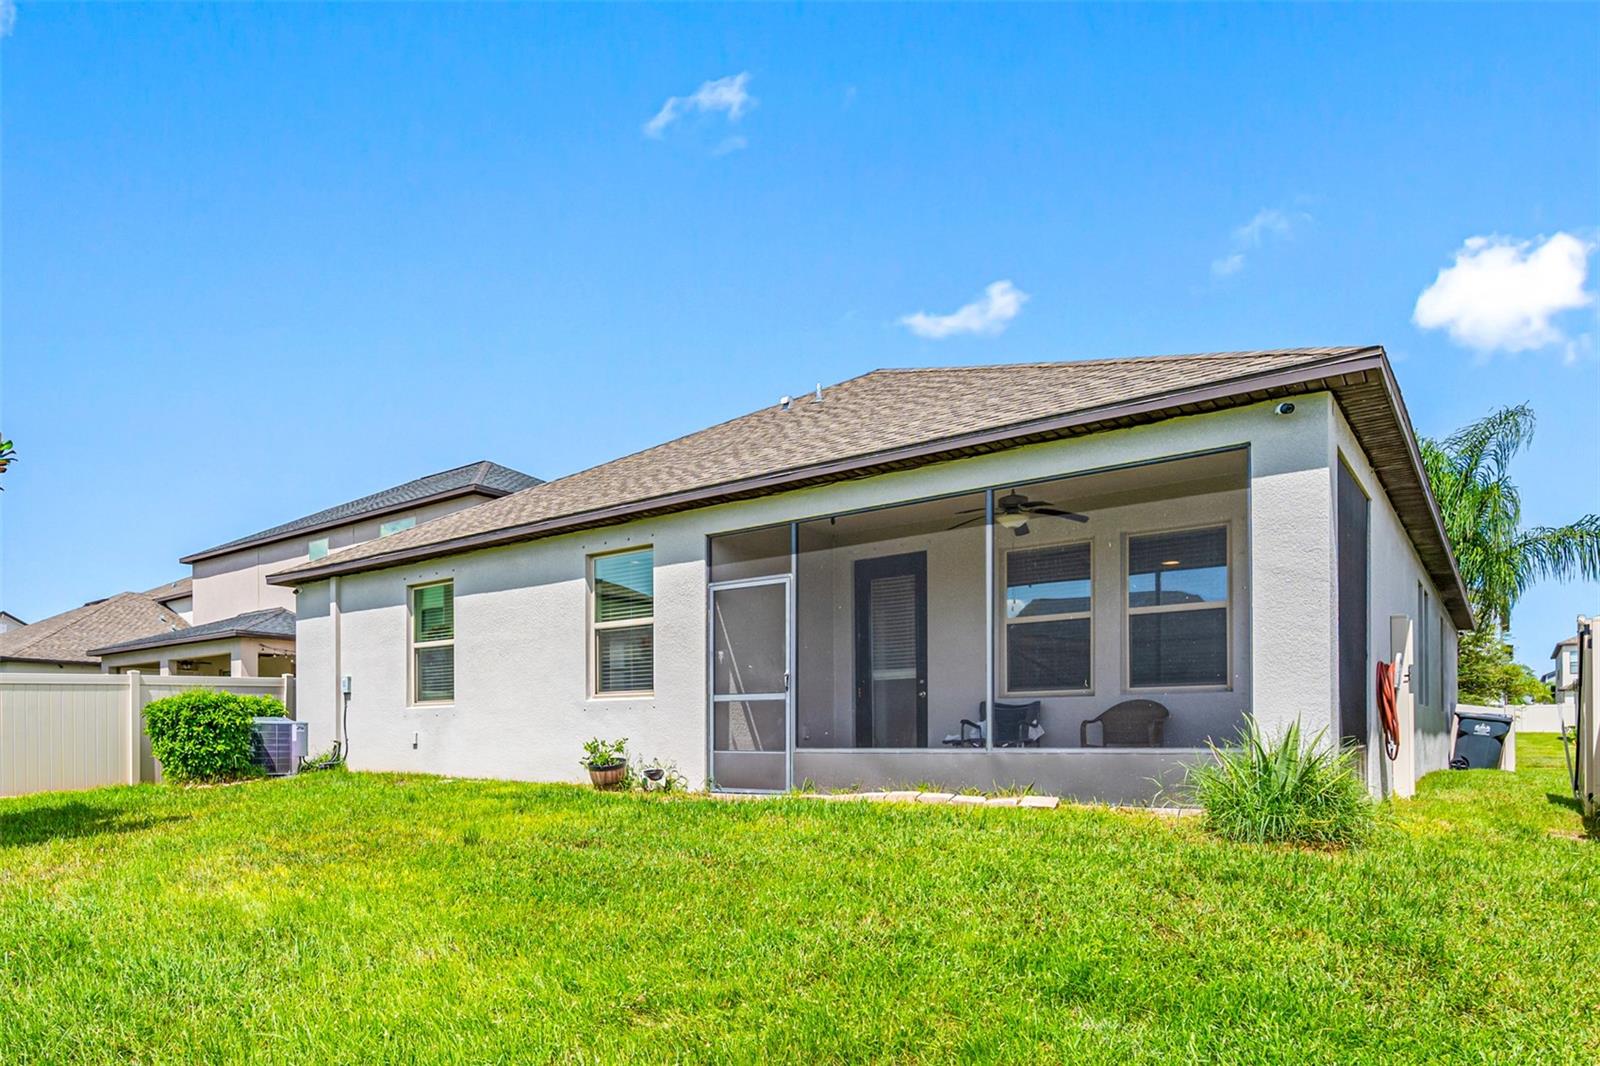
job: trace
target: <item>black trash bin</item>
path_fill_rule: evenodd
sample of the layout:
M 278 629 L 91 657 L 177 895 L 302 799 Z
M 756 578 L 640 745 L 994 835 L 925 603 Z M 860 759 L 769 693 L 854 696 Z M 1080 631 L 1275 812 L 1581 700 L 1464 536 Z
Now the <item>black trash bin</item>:
M 1456 718 L 1456 731 L 1454 753 L 1450 763 L 1451 769 L 1497 769 L 1500 765 L 1503 746 L 1513 721 L 1512 715 L 1485 711 L 1457 711 Z

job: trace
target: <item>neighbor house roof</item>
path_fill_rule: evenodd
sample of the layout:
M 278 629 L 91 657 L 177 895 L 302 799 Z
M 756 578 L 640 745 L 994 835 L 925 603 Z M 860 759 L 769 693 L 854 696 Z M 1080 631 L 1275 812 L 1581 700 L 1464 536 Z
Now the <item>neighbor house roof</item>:
M 1563 649 L 1578 646 L 1579 642 L 1579 637 L 1575 635 L 1560 641 L 1554 646 L 1550 659 L 1558 659 Z
M 1471 626 L 1470 608 L 1422 468 L 1414 434 L 1382 347 L 1279 350 L 1087 361 L 874 371 L 824 390 L 820 401 L 806 394 L 786 407 L 774 405 L 661 445 L 418 526 L 404 533 L 346 548 L 334 556 L 269 575 L 270 584 L 297 585 L 332 575 L 372 569 L 1015 447 L 1316 391 L 1332 391 L 1358 437 L 1459 626 Z
M 426 476 L 183 557 L 178 561 L 186 564 L 223 554 L 345 524 L 352 521 L 467 495 L 499 497 L 543 483 L 540 479 L 488 461 L 481 461 Z
M 192 577 L 184 577 L 145 591 L 144 595 L 148 596 L 164 604 L 174 600 L 192 596 Z
M 187 623 L 156 600 L 142 593 L 125 592 L 41 620 L 21 628 L 0 634 L 0 659 L 49 663 L 98 664 L 94 649 L 103 645 L 187 628 Z
M 246 613 L 229 618 L 187 627 L 177 631 L 157 633 L 92 649 L 90 654 L 102 656 L 143 649 L 188 645 L 206 641 L 239 637 L 274 638 L 293 640 L 295 636 L 295 614 L 283 608 L 271 608 Z
M 9 622 L 13 628 L 21 627 L 27 625 L 25 621 L 5 610 L 0 610 L 0 622 Z

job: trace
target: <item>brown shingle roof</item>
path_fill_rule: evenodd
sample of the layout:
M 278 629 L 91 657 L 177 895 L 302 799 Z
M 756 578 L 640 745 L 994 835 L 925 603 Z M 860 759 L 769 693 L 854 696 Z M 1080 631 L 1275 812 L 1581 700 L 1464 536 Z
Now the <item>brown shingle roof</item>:
M 786 410 L 776 404 L 655 447 L 422 524 L 404 533 L 347 548 L 333 557 L 281 571 L 267 580 L 287 584 L 545 535 L 989 451 L 1018 444 L 1252 402 L 1278 395 L 1331 387 L 1324 371 L 1338 384 L 1392 386 L 1381 347 L 1278 350 L 1107 360 L 875 371 L 825 389 L 821 403 L 803 395 Z M 1453 578 L 1454 568 L 1424 485 L 1422 519 L 1433 518 L 1442 575 Z M 1416 446 L 1394 390 L 1399 445 Z
M 0 659 L 60 663 L 98 664 L 98 659 L 88 653 L 90 649 L 171 630 L 188 628 L 184 620 L 144 593 L 124 592 L 104 600 L 96 601 L 0 635 Z
M 167 603 L 173 600 L 187 597 L 192 595 L 192 577 L 183 577 L 147 590 L 143 594 L 162 603 Z

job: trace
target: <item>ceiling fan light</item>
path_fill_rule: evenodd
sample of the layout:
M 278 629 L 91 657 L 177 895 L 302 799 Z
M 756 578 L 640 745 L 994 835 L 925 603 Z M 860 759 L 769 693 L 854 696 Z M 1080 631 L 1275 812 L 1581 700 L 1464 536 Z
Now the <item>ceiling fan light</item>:
M 1005 528 L 1014 530 L 1027 524 L 1028 518 L 1026 514 L 1019 512 L 1004 511 L 996 515 L 996 521 Z

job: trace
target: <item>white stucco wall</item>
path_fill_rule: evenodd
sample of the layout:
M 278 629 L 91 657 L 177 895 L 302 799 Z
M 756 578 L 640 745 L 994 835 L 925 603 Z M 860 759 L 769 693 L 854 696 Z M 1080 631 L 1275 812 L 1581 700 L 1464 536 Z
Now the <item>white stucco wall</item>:
M 292 589 L 269 585 L 265 579 L 270 574 L 307 561 L 311 542 L 328 538 L 330 552 L 377 538 L 382 524 L 412 516 L 418 524 L 492 499 L 483 495 L 472 495 L 372 517 L 343 525 L 196 561 L 192 566 L 192 609 L 185 619 L 196 625 L 234 617 L 243 613 L 277 607 L 294 611 L 295 601 Z
M 1369 565 L 1369 651 L 1366 671 L 1368 718 L 1371 728 L 1368 744 L 1368 780 L 1385 782 L 1389 779 L 1377 717 L 1375 671 L 1377 662 L 1392 659 L 1399 649 L 1391 647 L 1391 617 L 1409 617 L 1419 640 L 1417 591 L 1419 582 L 1429 594 L 1429 646 L 1422 663 L 1432 674 L 1427 703 L 1417 701 L 1410 759 L 1416 776 L 1444 768 L 1448 761 L 1451 719 L 1456 702 L 1456 632 L 1436 588 L 1341 411 L 1333 410 L 1333 444 L 1370 500 Z
M 307 587 L 299 595 L 299 715 L 310 723 L 314 750 L 332 742 L 339 673 L 352 678 L 349 724 L 352 767 L 530 779 L 579 780 L 579 744 L 589 736 L 626 736 L 638 756 L 673 759 L 695 784 L 706 774 L 706 535 L 779 522 L 1248 444 L 1252 471 L 1244 533 L 1250 604 L 1246 642 L 1254 712 L 1272 729 L 1300 717 L 1311 732 L 1334 722 L 1332 479 L 1334 406 L 1329 395 L 1299 397 L 1294 415 L 1278 417 L 1266 403 L 690 512 L 339 579 L 340 666 L 335 668 L 329 581 Z M 593 553 L 646 544 L 655 548 L 656 688 L 651 699 L 592 698 L 588 691 L 586 559 Z M 456 697 L 450 706 L 409 707 L 406 588 L 443 577 L 455 580 Z

